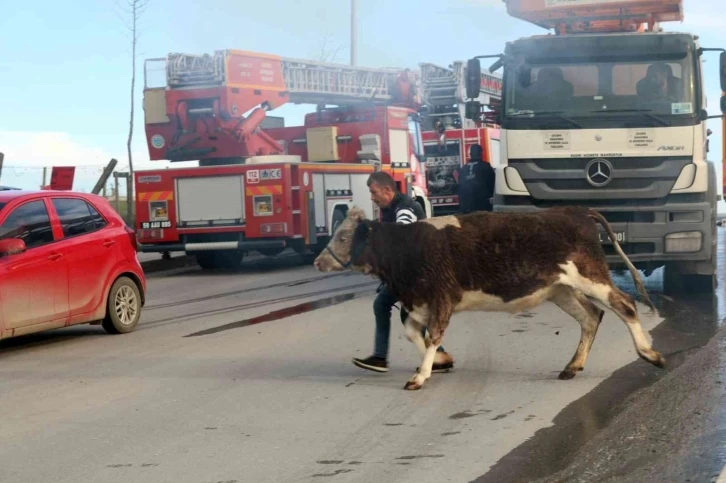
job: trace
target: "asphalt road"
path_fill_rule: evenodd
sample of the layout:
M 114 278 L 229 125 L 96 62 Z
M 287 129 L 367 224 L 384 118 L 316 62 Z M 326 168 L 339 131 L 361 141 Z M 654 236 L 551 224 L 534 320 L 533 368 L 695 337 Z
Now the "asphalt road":
M 137 332 L 110 337 L 98 326 L 73 327 L 0 342 L 0 403 L 5 411 L 0 428 L 0 482 L 149 482 L 208 483 L 333 481 L 350 482 L 530 481 L 574 469 L 580 449 L 597 440 L 643 391 L 655 389 L 707 344 L 720 327 L 722 300 L 718 297 L 674 299 L 657 295 L 661 284 L 656 274 L 647 284 L 661 312 L 651 317 L 641 305 L 643 326 L 672 365 L 664 372 L 638 359 L 625 325 L 611 313 L 606 314 L 585 370 L 569 382 L 556 378 L 576 350 L 580 327 L 552 305 L 543 305 L 532 313 L 513 316 L 498 314 L 459 314 L 454 316 L 443 344 L 456 360 L 455 372 L 435 375 L 420 392 L 408 392 L 401 389 L 421 360 L 405 337 L 396 312 L 392 329 L 391 372 L 379 375 L 352 366 L 350 358 L 370 355 L 373 343 L 372 297 L 378 282 L 355 273 L 321 274 L 294 255 L 276 259 L 250 259 L 238 273 L 206 273 L 187 267 L 149 275 L 149 300 Z

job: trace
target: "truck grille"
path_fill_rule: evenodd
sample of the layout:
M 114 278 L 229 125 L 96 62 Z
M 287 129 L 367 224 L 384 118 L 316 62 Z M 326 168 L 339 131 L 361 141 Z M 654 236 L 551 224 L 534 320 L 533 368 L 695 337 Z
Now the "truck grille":
M 510 160 L 508 165 L 518 170 L 534 201 L 543 200 L 606 200 L 659 199 L 668 196 L 684 166 L 692 162 L 691 157 L 626 158 L 628 157 L 606 159 L 612 166 L 611 181 L 603 187 L 595 187 L 588 181 L 586 169 L 592 158 L 521 159 Z

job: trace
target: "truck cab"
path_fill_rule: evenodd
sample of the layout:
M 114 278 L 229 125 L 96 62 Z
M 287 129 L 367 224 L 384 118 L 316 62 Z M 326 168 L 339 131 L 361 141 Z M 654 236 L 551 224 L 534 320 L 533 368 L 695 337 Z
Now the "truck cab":
M 627 256 L 647 274 L 665 265 L 667 279 L 707 292 L 715 288 L 717 190 L 715 165 L 707 160 L 708 132 L 703 67 L 704 50 L 695 35 L 654 30 L 613 31 L 611 26 L 605 31 L 589 31 L 529 37 L 510 42 L 491 70 L 503 67 L 503 100 L 499 120 L 501 124 L 500 171 L 495 184 L 494 211 L 524 212 L 564 205 L 585 205 L 602 213 L 610 221 Z M 603 246 L 613 267 L 620 267 L 612 245 L 603 237 Z M 726 89 L 726 63 L 721 55 L 721 89 Z M 474 71 L 479 67 L 476 58 L 467 66 Z M 468 111 L 476 117 L 477 106 L 470 105 Z M 467 95 L 473 97 L 475 89 L 472 84 Z

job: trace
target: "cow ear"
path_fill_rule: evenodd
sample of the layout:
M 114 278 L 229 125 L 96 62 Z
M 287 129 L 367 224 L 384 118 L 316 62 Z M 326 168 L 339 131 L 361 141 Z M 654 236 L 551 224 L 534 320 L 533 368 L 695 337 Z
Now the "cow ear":
M 347 213 L 347 217 L 354 221 L 354 222 L 358 222 L 362 221 L 366 219 L 366 215 L 363 209 L 362 209 L 355 206 L 351 208 L 350 208 Z

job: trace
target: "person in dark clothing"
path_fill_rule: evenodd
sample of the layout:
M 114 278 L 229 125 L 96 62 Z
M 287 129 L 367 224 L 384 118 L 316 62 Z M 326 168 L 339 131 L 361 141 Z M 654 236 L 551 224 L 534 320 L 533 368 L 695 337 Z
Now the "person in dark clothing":
M 470 152 L 470 161 L 460 169 L 458 179 L 459 209 L 461 213 L 469 213 L 477 211 L 492 211 L 493 207 L 491 202 L 494 192 L 495 172 L 488 162 L 483 161 L 482 154 L 482 148 L 479 144 L 471 145 Z
M 381 208 L 381 222 L 388 223 L 409 224 L 426 218 L 426 214 L 419 203 L 398 191 L 394 179 L 388 174 L 380 171 L 372 173 L 367 182 L 371 196 L 372 201 Z M 364 359 L 354 358 L 353 363 L 359 367 L 378 372 L 388 372 L 387 358 L 389 349 L 389 343 L 392 307 L 398 301 L 390 292 L 386 284 L 382 283 L 379 287 L 378 293 L 373 305 L 376 325 L 374 353 L 369 357 Z M 453 369 L 453 361 L 439 364 L 434 363 L 432 372 L 444 372 Z M 405 324 L 408 313 L 402 306 L 401 311 L 401 322 Z M 437 351 L 445 352 L 442 345 Z M 421 334 L 425 336 L 426 329 L 424 327 Z

